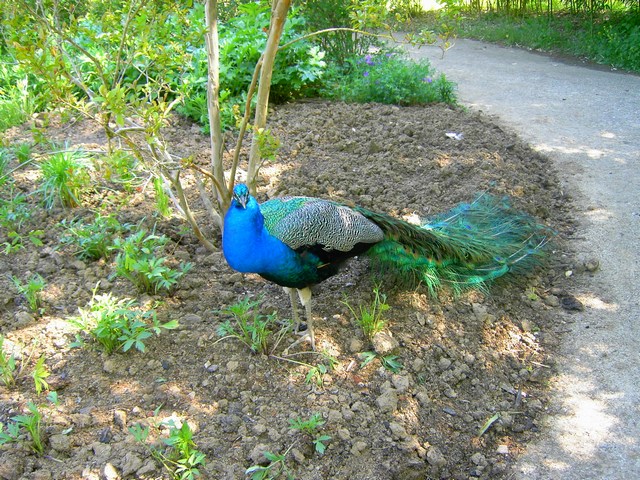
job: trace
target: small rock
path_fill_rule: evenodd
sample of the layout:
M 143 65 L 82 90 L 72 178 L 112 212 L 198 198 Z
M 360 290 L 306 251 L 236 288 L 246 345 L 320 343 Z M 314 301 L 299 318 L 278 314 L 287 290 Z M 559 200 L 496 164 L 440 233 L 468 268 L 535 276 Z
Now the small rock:
M 424 360 L 418 357 L 417 356 L 412 363 L 412 367 L 413 371 L 417 373 L 422 371 L 425 366 L 425 364 Z
M 67 435 L 60 434 L 56 434 L 49 437 L 49 444 L 51 448 L 59 452 L 64 453 L 68 453 L 71 449 L 71 438 Z
M 376 399 L 376 403 L 382 412 L 393 413 L 397 409 L 398 399 L 397 393 L 395 389 L 387 389 Z
M 590 259 L 584 262 L 584 267 L 586 271 L 590 272 L 594 272 L 598 270 L 600 265 L 598 259 Z
M 571 311 L 584 311 L 584 307 L 582 303 L 576 298 L 573 296 L 570 295 L 562 297 L 560 303 L 561 307 L 566 310 Z
M 25 327 L 29 325 L 35 321 L 34 317 L 26 311 L 19 311 L 14 315 L 15 322 L 13 326 L 16 328 L 21 328 Z
M 115 410 L 113 416 L 114 424 L 122 429 L 125 429 L 127 425 L 127 414 L 125 411 L 121 410 Z
M 182 327 L 192 327 L 197 326 L 202 324 L 202 317 L 198 315 L 192 313 L 188 313 L 181 318 L 179 322 Z
M 121 464 L 122 472 L 122 476 L 126 477 L 136 472 L 142 467 L 143 463 L 141 459 L 137 455 L 132 452 L 127 452 L 124 457 Z
M 441 357 L 438 363 L 438 365 L 439 369 L 444 371 L 445 370 L 446 370 L 451 366 L 452 362 L 451 360 L 445 357 Z
M 560 303 L 559 298 L 555 295 L 547 295 L 543 300 L 545 304 L 552 307 L 556 307 L 560 305 Z
M 349 345 L 349 351 L 352 353 L 361 352 L 363 349 L 363 343 L 360 339 L 356 338 L 352 338 Z
M 330 409 L 327 416 L 327 420 L 330 424 L 334 424 L 342 422 L 343 418 L 342 412 L 338 410 L 334 409 Z
M 41 469 L 34 472 L 33 476 L 33 480 L 49 480 L 52 478 L 52 474 L 50 470 L 46 469 Z
M 440 450 L 437 447 L 433 446 L 428 449 L 426 456 L 427 461 L 430 465 L 438 468 L 443 466 L 446 464 L 446 460 L 444 456 Z
M 303 464 L 305 460 L 305 456 L 296 448 L 291 449 L 291 453 L 295 461 L 300 464 Z
M 389 425 L 389 429 L 391 430 L 392 436 L 395 440 L 402 440 L 408 437 L 408 435 L 405 428 L 400 423 L 396 422 L 390 422 Z
M 116 468 L 109 462 L 107 462 L 104 467 L 103 470 L 103 475 L 105 479 L 106 480 L 119 480 L 120 476 Z
M 380 355 L 386 355 L 392 352 L 396 349 L 399 348 L 399 344 L 397 340 L 393 338 L 389 332 L 383 331 L 375 334 L 372 339 L 372 344 L 375 352 Z
M 351 449 L 351 453 L 354 455 L 359 455 L 367 449 L 367 443 L 361 440 L 355 442 L 354 443 Z
M 505 455 L 509 453 L 509 449 L 507 445 L 499 445 L 496 450 L 496 453 L 500 454 Z
M 228 370 L 228 371 L 232 372 L 238 369 L 239 365 L 239 362 L 237 361 L 229 361 L 226 366 Z
M 338 438 L 343 441 L 347 441 L 351 439 L 351 436 L 349 430 L 345 428 L 340 428 L 342 429 L 338 429 L 337 434 L 338 434 Z
M 269 460 L 265 457 L 264 453 L 270 449 L 267 445 L 260 443 L 255 446 L 252 450 L 249 455 L 249 459 L 256 465 L 262 465 L 264 466 L 269 464 Z
M 399 393 L 404 393 L 408 390 L 410 383 L 410 379 L 408 375 L 404 375 L 394 374 L 392 377 L 392 382 L 394 386 Z
M 473 454 L 470 459 L 472 463 L 476 465 L 481 466 L 487 465 L 487 461 L 485 457 L 482 453 L 478 452 L 474 454 Z

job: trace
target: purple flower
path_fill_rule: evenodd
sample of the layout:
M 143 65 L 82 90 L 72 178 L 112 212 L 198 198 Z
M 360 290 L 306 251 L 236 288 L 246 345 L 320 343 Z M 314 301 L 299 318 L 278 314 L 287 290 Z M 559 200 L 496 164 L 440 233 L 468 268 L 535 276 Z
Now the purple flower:
M 373 59 L 371 55 L 366 55 L 365 58 L 365 63 L 367 63 L 369 65 L 374 65 Z
M 432 83 L 433 81 L 431 77 L 424 77 L 422 80 L 423 82 L 428 83 Z
M 369 76 L 369 72 L 367 71 L 366 70 L 363 74 L 364 77 L 368 77 Z

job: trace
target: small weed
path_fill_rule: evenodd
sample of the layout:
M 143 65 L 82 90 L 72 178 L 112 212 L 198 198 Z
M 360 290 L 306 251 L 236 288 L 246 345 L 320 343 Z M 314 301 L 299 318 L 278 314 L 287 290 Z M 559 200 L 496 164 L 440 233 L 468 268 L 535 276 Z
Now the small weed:
M 138 305 L 135 301 L 127 298 L 118 300 L 110 294 L 96 295 L 94 290 L 93 296 L 87 307 L 79 309 L 80 316 L 69 319 L 70 323 L 80 330 L 76 337 L 76 341 L 72 343 L 72 347 L 80 347 L 85 345 L 80 333 L 84 332 L 101 346 L 105 353 L 109 354 L 119 349 L 126 353 L 133 346 L 141 352 L 145 351 L 145 342 L 154 332 L 157 336 L 163 329 L 168 330 L 177 328 L 178 322 L 174 320 L 162 324 L 158 321 L 155 310 L 143 311 L 134 308 Z
M 49 386 L 46 379 L 50 374 L 45 364 L 45 357 L 43 354 L 38 360 L 35 365 L 32 373 L 32 377 L 34 382 L 36 393 L 38 396 L 44 390 L 48 390 Z
M 7 234 L 8 240 L 0 245 L 4 254 L 7 255 L 14 253 L 24 248 L 24 236 L 15 231 L 9 231 Z M 41 238 L 44 236 L 44 231 L 40 230 L 32 230 L 27 233 L 26 237 L 34 246 L 39 247 L 43 245 Z
M 157 294 L 161 291 L 169 292 L 174 288 L 180 278 L 192 268 L 192 263 L 181 263 L 178 270 L 165 266 L 166 258 L 157 256 L 156 252 L 162 248 L 169 241 L 168 237 L 151 234 L 147 234 L 146 230 L 140 230 L 125 239 L 116 238 L 112 249 L 118 252 L 116 259 L 116 275 L 127 278 L 142 292 Z
M 12 188 L 9 200 L 0 199 L 0 225 L 8 231 L 20 231 L 22 226 L 30 217 L 31 213 L 26 202 L 26 196 L 21 193 L 13 194 L 13 188 Z
M 130 427 L 129 431 L 133 436 L 137 442 L 143 445 L 155 459 L 161 463 L 174 479 L 179 480 L 192 480 L 201 475 L 198 467 L 205 464 L 206 455 L 195 448 L 196 446 L 193 440 L 193 434 L 187 422 L 182 422 L 182 426 L 177 426 L 174 420 L 172 419 L 161 424 L 169 428 L 169 434 L 168 438 L 163 439 L 163 443 L 168 447 L 165 451 L 153 445 L 148 445 L 147 441 L 150 431 L 150 427 L 143 427 L 139 424 Z
M 391 307 L 386 303 L 386 295 L 380 293 L 379 286 L 373 289 L 374 297 L 373 302 L 369 305 L 360 305 L 357 312 L 345 299 L 343 302 L 348 308 L 354 317 L 356 321 L 361 327 L 366 337 L 370 339 L 376 334 L 380 332 L 384 329 L 385 323 L 383 316 L 386 311 Z
M 131 191 L 138 178 L 136 174 L 137 161 L 135 157 L 127 151 L 121 150 L 116 150 L 110 154 L 100 158 L 97 163 L 104 177 L 107 181 L 116 183 L 122 185 L 125 191 Z
M 290 419 L 289 422 L 292 429 L 297 430 L 301 432 L 309 435 L 313 435 L 320 427 L 326 423 L 322 418 L 322 415 L 319 413 L 315 413 L 307 420 L 302 420 L 302 418 L 298 417 L 295 419 Z
M 6 425 L 7 431 L 5 432 L 0 423 L 0 445 L 13 442 L 18 442 L 20 439 L 20 431 L 23 429 L 27 431 L 31 439 L 29 447 L 36 453 L 41 456 L 44 452 L 43 434 L 42 423 L 42 415 L 37 405 L 32 402 L 28 402 L 27 407 L 30 413 L 16 416 L 11 418 L 11 422 Z
M 218 327 L 217 332 L 221 339 L 228 338 L 236 338 L 247 346 L 255 353 L 269 354 L 269 346 L 269 337 L 273 333 L 272 328 L 277 322 L 276 314 L 264 315 L 253 310 L 261 304 L 261 301 L 251 301 L 248 297 L 220 312 L 222 315 L 229 315 L 233 318 L 225 321 Z M 271 351 L 276 347 L 288 327 L 283 327 L 277 335 L 275 344 Z
M 269 451 L 265 451 L 264 454 L 265 458 L 270 462 L 267 466 L 255 465 L 251 466 L 245 471 L 245 475 L 250 476 L 250 480 L 263 480 L 279 478 L 281 475 L 285 475 L 289 479 L 294 478 L 286 464 L 286 459 L 293 445 L 292 445 L 282 454 L 275 454 Z
M 52 208 L 57 202 L 63 207 L 76 207 L 81 205 L 83 195 L 89 190 L 90 180 L 86 158 L 81 151 L 62 151 L 51 154 L 40 166 L 43 181 L 37 191 L 41 193 L 46 208 Z
M 41 303 L 41 293 L 46 284 L 45 280 L 39 274 L 35 274 L 24 284 L 17 278 L 15 276 L 11 277 L 14 284 L 19 294 L 23 296 L 26 300 L 30 310 L 38 315 L 42 314 Z
M 94 220 L 88 224 L 78 221 L 68 223 L 64 220 L 61 225 L 66 229 L 60 240 L 62 244 L 73 245 L 75 255 L 79 258 L 85 260 L 97 260 L 101 258 L 108 258 L 114 246 L 116 236 L 129 228 L 129 225 L 122 226 L 113 215 L 104 216 L 97 214 Z
M 6 354 L 3 347 L 4 345 L 4 336 L 0 335 L 0 378 L 6 387 L 11 387 L 15 385 L 16 377 L 16 369 L 17 369 L 15 356 L 12 354 Z
M 30 143 L 19 143 L 14 146 L 14 153 L 17 159 L 21 165 L 29 161 L 31 157 L 33 148 Z
M 320 434 L 318 431 L 325 423 L 320 413 L 315 413 L 307 420 L 303 420 L 299 417 L 289 421 L 292 429 L 297 430 L 306 435 L 313 438 L 312 439 L 315 449 L 319 454 L 323 454 L 326 449 L 326 443 L 332 438 L 325 434 Z
M 399 359 L 398 355 L 393 355 L 381 356 L 373 352 L 368 351 L 361 354 L 363 360 L 360 366 L 362 368 L 369 364 L 374 360 L 378 358 L 384 368 L 394 373 L 399 373 L 403 366 Z

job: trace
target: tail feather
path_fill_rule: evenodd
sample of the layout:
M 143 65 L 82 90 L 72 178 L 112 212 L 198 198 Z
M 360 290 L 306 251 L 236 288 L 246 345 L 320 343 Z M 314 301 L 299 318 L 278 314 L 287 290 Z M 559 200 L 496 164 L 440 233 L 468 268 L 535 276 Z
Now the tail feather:
M 430 220 L 422 226 L 416 226 L 390 216 L 376 213 L 360 208 L 360 212 L 379 226 L 385 232 L 385 239 L 371 248 L 368 253 L 376 267 L 386 273 L 393 273 L 402 280 L 423 284 L 432 295 L 436 296 L 441 288 L 446 286 L 456 294 L 470 288 L 484 290 L 491 281 L 510 272 L 523 273 L 540 263 L 544 248 L 552 235 L 551 230 L 535 221 L 532 217 L 513 209 L 506 198 L 497 198 L 483 193 L 474 202 L 462 204 L 449 211 Z

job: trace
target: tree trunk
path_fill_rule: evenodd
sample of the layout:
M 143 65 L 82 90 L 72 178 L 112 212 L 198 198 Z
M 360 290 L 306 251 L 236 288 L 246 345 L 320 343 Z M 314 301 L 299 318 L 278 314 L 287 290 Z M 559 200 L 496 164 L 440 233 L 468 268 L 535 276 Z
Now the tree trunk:
M 274 0 L 272 7 L 270 28 L 260 75 L 257 97 L 257 101 L 253 129 L 260 129 L 266 126 L 270 88 L 274 63 L 283 29 L 287 17 L 287 13 L 292 0 Z M 247 184 L 252 194 L 255 194 L 257 180 L 257 176 L 261 161 L 257 138 L 254 134 L 252 141 L 249 160 Z

